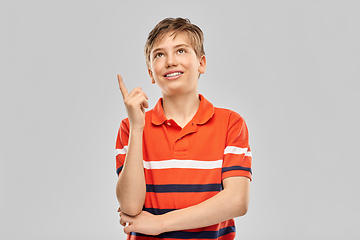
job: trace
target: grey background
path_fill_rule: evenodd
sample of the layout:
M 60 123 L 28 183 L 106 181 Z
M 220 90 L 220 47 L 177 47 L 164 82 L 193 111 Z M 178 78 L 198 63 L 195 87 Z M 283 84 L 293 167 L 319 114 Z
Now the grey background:
M 301 1 L 287 0 L 265 1 L 41 1 L 4 1 L 0 1 L 0 112 L 0 239 L 125 239 L 118 221 L 115 187 L 116 181 L 114 150 L 116 134 L 121 120 L 126 114 L 117 84 L 116 74 L 121 72 L 128 89 L 141 86 L 149 96 L 150 106 L 154 106 L 161 93 L 157 86 L 150 84 L 142 50 L 148 33 L 164 17 L 187 17 L 205 32 L 205 49 L 208 63 L 206 73 L 199 79 L 199 91 L 216 106 L 229 108 L 238 112 L 245 118 L 250 129 L 253 158 L 253 177 L 250 208 L 247 216 L 236 219 L 238 233 L 236 239 L 360 239 L 359 205 L 359 130 L 360 31 L 359 1 Z

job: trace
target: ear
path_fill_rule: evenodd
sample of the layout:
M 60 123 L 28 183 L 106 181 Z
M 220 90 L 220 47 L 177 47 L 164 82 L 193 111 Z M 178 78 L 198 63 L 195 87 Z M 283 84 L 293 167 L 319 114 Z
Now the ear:
M 204 54 L 199 60 L 200 66 L 199 64 L 199 68 L 198 70 L 200 74 L 201 74 L 205 73 L 206 67 L 206 58 Z
M 148 68 L 148 72 L 151 79 L 152 84 L 155 84 L 156 83 L 154 77 L 153 78 L 153 73 L 150 68 Z

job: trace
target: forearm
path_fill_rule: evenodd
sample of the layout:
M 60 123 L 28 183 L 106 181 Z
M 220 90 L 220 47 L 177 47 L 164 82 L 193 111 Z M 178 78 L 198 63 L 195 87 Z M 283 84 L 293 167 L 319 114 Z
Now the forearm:
M 241 216 L 246 214 L 248 208 L 249 198 L 249 179 L 241 179 L 243 191 L 234 192 L 232 188 L 225 189 L 209 199 L 199 204 L 187 208 L 174 211 L 159 216 L 162 227 L 162 232 L 165 232 L 191 229 L 204 227 L 213 225 L 233 218 Z
M 141 212 L 145 199 L 146 192 L 146 188 L 143 165 L 142 145 L 142 141 L 143 129 L 137 129 L 135 130 L 130 130 L 129 141 L 128 146 L 128 150 L 121 174 L 119 176 L 116 188 L 116 192 L 118 200 L 120 205 L 121 211 L 129 215 L 133 216 L 138 214 Z

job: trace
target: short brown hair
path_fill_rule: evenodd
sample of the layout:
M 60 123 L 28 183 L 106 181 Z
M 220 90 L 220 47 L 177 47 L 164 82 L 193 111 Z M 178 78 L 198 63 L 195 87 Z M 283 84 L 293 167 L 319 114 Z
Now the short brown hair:
M 149 34 L 146 42 L 144 51 L 146 60 L 147 67 L 150 68 L 150 57 L 151 51 L 156 43 L 158 43 L 166 34 L 170 32 L 176 37 L 176 34 L 180 32 L 186 32 L 189 37 L 191 46 L 192 46 L 198 58 L 202 57 L 205 53 L 203 45 L 204 39 L 202 30 L 196 25 L 191 23 L 189 19 L 183 18 L 177 17 L 179 18 L 166 18 L 159 22 L 153 29 Z

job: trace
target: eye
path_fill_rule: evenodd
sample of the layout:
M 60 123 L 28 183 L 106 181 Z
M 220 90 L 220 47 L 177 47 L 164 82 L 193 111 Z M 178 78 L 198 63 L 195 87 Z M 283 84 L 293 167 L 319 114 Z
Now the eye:
M 165 55 L 163 53 L 159 52 L 155 54 L 154 58 L 162 57 Z
M 182 54 L 186 52 L 185 51 L 184 49 L 178 49 L 177 52 L 178 54 Z

